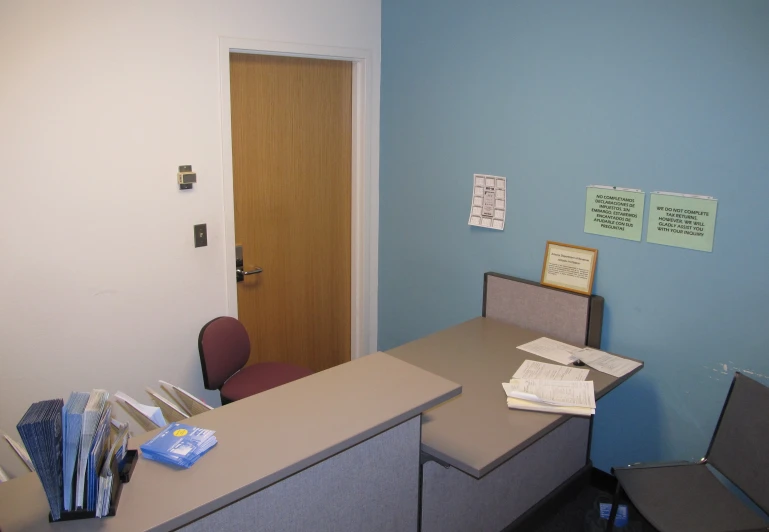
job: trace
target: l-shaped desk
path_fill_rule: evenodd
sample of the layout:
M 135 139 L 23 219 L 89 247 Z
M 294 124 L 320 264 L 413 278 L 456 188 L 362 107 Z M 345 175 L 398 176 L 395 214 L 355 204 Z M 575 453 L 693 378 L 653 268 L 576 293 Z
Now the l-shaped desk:
M 480 317 L 388 351 L 390 355 L 462 385 L 462 394 L 424 413 L 422 417 L 422 441 L 423 461 L 421 507 L 421 532 L 482 531 L 499 532 L 549 494 L 590 466 L 589 453 L 592 418 L 514 410 L 508 409 L 501 383 L 509 379 L 526 359 L 551 362 L 515 347 L 544 336 L 540 333 L 490 318 Z M 614 377 L 591 369 L 586 380 L 593 380 L 597 400 L 640 369 L 620 378 Z
M 418 483 L 421 412 L 460 393 L 461 386 L 383 353 L 376 353 L 196 416 L 188 423 L 215 431 L 219 443 L 190 469 L 182 470 L 139 458 L 129 483 L 124 486 L 115 517 L 48 523 L 48 505 L 39 479 L 32 473 L 0 484 L 0 528 L 1 532 L 136 531 L 202 531 L 284 530 L 408 532 L 418 527 Z M 131 439 L 128 446 L 135 449 L 158 432 L 152 431 Z
M 501 383 L 511 377 L 525 359 L 540 359 L 515 347 L 545 335 L 573 344 L 599 347 L 603 298 L 566 293 L 496 274 L 486 274 L 483 316 L 385 352 L 373 354 L 191 418 L 191 424 L 215 430 L 219 444 L 189 470 L 178 470 L 140 458 L 130 482 L 124 486 L 116 517 L 49 524 L 47 502 L 38 478 L 32 473 L 0 485 L 0 531 L 9 532 L 89 530 L 114 531 L 222 530 L 392 532 L 464 532 L 500 532 L 550 494 L 590 467 L 589 455 L 592 418 L 508 410 Z M 599 399 L 639 369 L 619 379 L 590 369 L 589 377 Z M 128 446 L 136 448 L 154 435 L 155 431 L 132 438 Z

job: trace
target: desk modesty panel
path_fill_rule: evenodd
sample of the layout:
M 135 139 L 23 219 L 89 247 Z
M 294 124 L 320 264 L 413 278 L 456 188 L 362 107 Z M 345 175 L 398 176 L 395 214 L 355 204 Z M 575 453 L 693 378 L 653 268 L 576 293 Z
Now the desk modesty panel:
M 543 285 L 536 282 L 488 271 L 484 276 L 484 283 L 482 316 L 491 318 L 527 329 L 540 332 L 545 336 L 575 345 L 585 345 L 599 349 L 601 344 L 602 324 L 604 304 L 604 298 L 597 295 L 585 295 Z
M 461 386 L 383 353 L 375 353 L 191 418 L 189 424 L 215 430 L 219 444 L 189 470 L 179 470 L 140 458 L 129 483 L 124 486 L 116 516 L 102 519 L 48 523 L 48 506 L 38 477 L 31 473 L 0 485 L 0 528 L 3 532 L 49 530 L 59 532 L 76 531 L 166 531 L 181 527 L 328 459 L 407 421 L 425 410 L 461 393 Z M 158 432 L 153 431 L 131 439 L 128 446 L 135 449 Z
M 518 346 L 544 336 L 543 334 L 489 318 L 479 317 L 388 351 L 393 356 L 462 385 L 462 395 L 426 412 L 423 416 L 422 435 L 422 451 L 476 478 L 480 478 L 566 421 L 571 416 L 514 410 L 508 409 L 501 383 L 509 380 L 526 359 L 552 363 L 548 360 L 518 349 Z M 642 366 L 619 379 L 586 367 L 590 370 L 587 380 L 594 381 L 596 400 L 640 370 Z

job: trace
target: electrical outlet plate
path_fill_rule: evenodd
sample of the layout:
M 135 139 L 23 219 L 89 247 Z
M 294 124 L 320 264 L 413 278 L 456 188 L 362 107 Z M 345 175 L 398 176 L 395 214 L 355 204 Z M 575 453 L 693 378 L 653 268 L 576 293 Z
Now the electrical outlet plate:
M 192 172 L 192 166 L 190 165 L 181 165 L 177 168 L 179 168 L 178 172 L 180 173 L 185 172 Z M 180 190 L 188 190 L 193 188 L 192 183 L 181 184 L 180 182 L 179 186 Z

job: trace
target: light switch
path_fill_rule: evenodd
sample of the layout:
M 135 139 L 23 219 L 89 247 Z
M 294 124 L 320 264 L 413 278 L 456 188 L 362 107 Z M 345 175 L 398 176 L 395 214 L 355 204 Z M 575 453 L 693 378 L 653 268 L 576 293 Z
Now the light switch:
M 195 247 L 202 247 L 207 246 L 207 229 L 206 224 L 198 224 L 194 226 L 194 235 Z

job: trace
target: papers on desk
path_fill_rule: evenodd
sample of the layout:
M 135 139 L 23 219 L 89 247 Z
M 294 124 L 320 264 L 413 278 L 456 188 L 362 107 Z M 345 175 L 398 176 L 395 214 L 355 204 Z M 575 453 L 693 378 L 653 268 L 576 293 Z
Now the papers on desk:
M 206 404 L 201 400 L 179 387 L 161 380 L 159 382 L 161 386 L 170 396 L 175 398 L 190 417 L 213 409 L 212 407 Z
M 77 467 L 75 502 L 76 509 L 81 509 L 85 508 L 86 477 L 88 460 L 91 449 L 104 408 L 106 402 L 109 395 L 106 390 L 94 389 L 90 394 L 89 399 L 85 407 L 81 432 L 80 445 Z
M 120 405 L 127 404 L 138 414 L 134 418 L 147 430 L 153 430 L 159 427 L 165 427 L 167 423 L 160 408 L 143 404 L 137 401 L 123 392 L 118 391 L 114 396 Z M 129 407 L 129 413 L 134 413 Z M 150 424 L 143 418 L 148 418 Z
M 545 380 L 513 379 L 508 383 L 503 383 L 503 387 L 509 397 L 556 406 L 576 406 L 595 409 L 593 381 L 557 381 Z
M 17 442 L 7 434 L 4 434 L 4 437 L 9 444 L 31 472 L 35 472 L 34 466 L 27 452 L 24 448 L 24 446 Z
M 641 363 L 598 350 L 590 348 L 585 348 L 575 352 L 575 356 L 583 362 L 596 370 L 618 378 L 623 376 L 632 371 L 641 365 Z
M 550 364 L 529 360 L 525 360 L 519 369 L 513 374 L 513 379 L 557 380 L 560 381 L 584 381 L 587 377 L 589 370 L 572 367 Z
M 596 370 L 618 378 L 623 376 L 639 367 L 641 363 L 595 349 L 575 347 L 546 337 L 518 346 L 519 349 L 562 364 L 570 364 L 579 360 Z
M 543 337 L 531 342 L 518 346 L 518 349 L 534 354 L 543 358 L 564 364 L 571 364 L 579 358 L 573 354 L 581 349 L 546 337 Z
M 507 402 L 508 408 L 553 413 L 589 416 L 595 414 L 595 403 L 593 381 L 543 381 L 524 379 L 513 379 L 508 383 L 503 383 L 502 385 L 508 397 Z
M 54 520 L 58 520 L 61 516 L 63 498 L 62 485 L 62 415 L 63 399 L 54 399 L 35 403 L 31 405 L 17 425 L 17 429 L 33 463 L 44 490 Z
M 217 444 L 217 440 L 214 435 L 215 431 L 203 429 L 180 423 L 172 423 L 152 439 L 140 446 L 143 456 L 147 459 L 186 468 L 190 467 L 211 448 Z
M 128 438 L 128 424 L 124 424 L 120 428 L 116 437 L 113 443 L 105 457 L 98 480 L 98 487 L 95 508 L 95 517 L 100 518 L 108 515 L 110 507 L 114 478 L 112 463 L 114 462 L 121 463 L 125 455 Z
M 549 364 L 527 359 L 516 372 L 510 382 L 501 384 L 507 396 L 507 408 L 553 413 L 588 416 L 593 415 L 596 407 L 593 381 L 586 381 L 589 370 L 578 368 Z
M 53 520 L 102 516 L 109 513 L 113 494 L 112 476 L 121 469 L 126 454 L 128 423 L 115 423 L 119 433 L 115 438 L 111 438 L 112 418 L 112 404 L 107 401 L 109 394 L 104 390 L 94 390 L 90 393 L 73 392 L 65 404 L 62 399 L 55 399 L 32 404 L 18 423 L 17 428 L 46 495 Z M 13 442 L 14 446 L 21 448 L 20 444 Z
M 89 511 L 96 511 L 99 482 L 99 476 L 109 445 L 110 423 L 112 405 L 107 403 L 99 420 L 91 449 L 88 456 L 87 471 L 87 495 L 85 507 Z
M 62 411 L 62 420 L 63 488 L 63 507 L 65 511 L 74 511 L 75 501 L 74 497 L 75 489 L 75 470 L 82 430 L 84 410 L 89 399 L 89 394 L 84 392 L 72 392 Z

